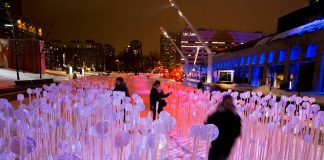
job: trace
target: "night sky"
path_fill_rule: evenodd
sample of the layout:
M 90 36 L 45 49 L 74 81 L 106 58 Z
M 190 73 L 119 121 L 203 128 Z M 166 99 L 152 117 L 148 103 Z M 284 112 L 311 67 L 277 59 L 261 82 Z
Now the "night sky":
M 162 25 L 169 31 L 179 31 L 185 27 L 185 23 L 180 19 L 175 9 L 169 7 L 168 0 L 22 0 L 24 17 L 40 24 L 47 24 L 47 26 L 53 26 L 48 38 L 65 41 L 91 39 L 99 42 L 112 44 L 119 52 L 123 47 L 127 46 L 130 40 L 137 39 L 143 42 L 144 52 L 155 51 L 159 51 L 159 43 L 160 33 L 159 26 Z M 225 30 L 242 31 L 261 31 L 267 33 L 272 33 L 276 31 L 277 18 L 290 12 L 307 5 L 310 0 L 176 0 L 178 5 L 196 28 L 209 28 Z

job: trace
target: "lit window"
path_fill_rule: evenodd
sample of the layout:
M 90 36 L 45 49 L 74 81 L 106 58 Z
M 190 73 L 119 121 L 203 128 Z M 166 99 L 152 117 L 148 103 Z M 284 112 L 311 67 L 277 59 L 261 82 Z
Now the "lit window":
M 285 59 L 286 51 L 284 50 L 279 50 L 278 58 L 278 62 L 283 62 Z
M 252 64 L 256 64 L 257 62 L 257 55 L 255 53 L 252 57 Z
M 298 60 L 299 58 L 300 51 L 300 47 L 299 46 L 295 46 L 291 48 L 290 55 L 290 60 Z
M 244 64 L 244 57 L 241 57 L 240 60 L 240 66 L 243 66 Z
M 231 66 L 232 68 L 235 64 L 235 59 L 232 59 L 231 64 Z
M 238 66 L 239 59 L 237 58 L 236 57 L 234 66 Z
M 305 58 L 315 58 L 316 56 L 316 44 L 309 44 L 307 47 L 306 53 L 305 54 Z
M 274 59 L 274 51 L 270 51 L 272 52 L 269 52 L 268 59 L 268 63 L 273 63 Z
M 249 65 L 250 63 L 250 56 L 246 56 L 246 58 L 245 65 Z
M 261 53 L 260 55 L 259 64 L 263 64 L 265 59 L 265 53 Z
M 244 74 L 245 72 L 244 77 L 247 78 L 249 77 L 249 67 L 245 67 L 245 71 Z

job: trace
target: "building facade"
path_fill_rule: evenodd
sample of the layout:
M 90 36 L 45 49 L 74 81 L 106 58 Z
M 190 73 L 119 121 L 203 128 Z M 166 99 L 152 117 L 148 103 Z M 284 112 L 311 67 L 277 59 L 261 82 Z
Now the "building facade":
M 181 50 L 184 55 L 188 60 L 189 64 L 186 68 L 189 78 L 201 79 L 206 76 L 207 72 L 207 58 L 208 54 L 199 41 L 194 33 L 189 31 L 188 29 L 184 29 L 181 33 L 181 43 L 180 41 Z M 199 29 L 198 32 L 200 36 L 215 55 L 223 51 L 248 42 L 266 36 L 267 34 L 260 33 L 246 32 L 223 31 L 217 30 L 209 30 Z M 198 52 L 198 56 L 196 56 Z
M 1 0 L 0 3 L 0 38 L 7 39 L 42 39 L 43 34 L 43 30 L 41 27 L 34 25 L 27 20 L 23 19 L 21 1 L 19 0 Z
M 160 38 L 160 58 L 162 66 L 167 69 L 171 69 L 181 63 L 181 57 L 179 53 L 178 53 L 176 49 L 172 44 L 169 38 L 168 39 L 165 35 L 161 35 Z M 172 32 L 171 33 L 170 31 L 169 36 L 178 47 L 180 48 L 180 44 L 181 38 L 180 33 Z
M 0 67 L 5 68 L 9 68 L 16 69 L 18 63 L 18 69 L 23 72 L 27 72 L 38 73 L 41 71 L 43 74 L 45 71 L 45 59 L 44 42 L 39 40 L 21 39 L 0 39 Z
M 309 5 L 288 14 L 279 18 L 278 17 L 278 21 L 277 32 L 283 32 L 290 29 L 295 28 L 302 25 L 320 18 L 323 17 L 324 17 L 324 0 L 310 0 L 310 4 Z
M 115 50 L 112 46 L 108 44 L 104 45 L 100 43 L 97 43 L 92 40 L 80 41 L 72 40 L 71 42 L 53 41 L 46 43 L 46 64 L 47 68 L 57 70 L 63 70 L 67 67 L 72 66 L 75 70 L 79 70 L 83 68 L 89 71 L 103 71 L 110 70 L 110 67 L 113 67 L 111 60 L 113 59 Z
M 27 22 L 27 20 L 23 20 L 21 0 L 1 0 L 0 3 L 0 67 L 16 69 L 17 67 L 20 71 L 27 72 L 32 72 L 34 73 L 45 72 L 45 61 L 44 42 L 42 41 L 43 29 Z
M 324 82 L 323 84 L 324 70 L 324 19 L 322 18 L 289 30 L 251 42 L 235 49 L 224 52 L 214 56 L 213 69 L 214 73 L 213 82 L 219 82 L 226 81 L 226 76 L 232 71 L 235 83 L 244 83 L 254 86 L 269 85 L 278 88 L 297 91 L 313 91 L 324 92 Z M 218 73 L 223 72 L 222 75 Z

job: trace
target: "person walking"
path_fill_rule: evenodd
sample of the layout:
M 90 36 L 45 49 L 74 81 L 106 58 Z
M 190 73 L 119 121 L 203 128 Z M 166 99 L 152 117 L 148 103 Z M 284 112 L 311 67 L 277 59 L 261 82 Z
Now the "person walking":
M 73 74 L 73 79 L 77 79 L 78 78 L 76 73 Z
M 241 132 L 241 120 L 240 116 L 236 113 L 236 109 L 233 101 L 233 97 L 230 95 L 224 95 L 222 101 L 218 106 L 216 110 L 213 114 L 209 116 L 206 123 L 209 124 L 213 124 L 217 126 L 219 130 L 219 135 L 217 139 L 213 141 L 209 152 L 209 156 L 208 159 L 211 160 L 226 160 L 229 156 L 233 146 L 235 143 L 236 139 L 240 136 Z
M 158 81 L 155 81 L 152 88 L 150 92 L 150 109 L 153 113 L 153 120 L 157 119 L 156 118 L 156 112 L 160 113 L 161 112 L 163 111 L 163 106 L 164 108 L 167 104 L 165 100 L 162 98 L 166 98 L 173 93 L 170 92 L 166 94 L 165 95 L 161 87 L 161 82 L 157 80 Z M 158 107 L 156 107 L 157 103 L 158 101 Z M 157 112 L 156 109 L 156 108 L 158 108 Z
M 197 89 L 199 89 L 203 91 L 205 90 L 205 87 L 202 81 L 200 81 L 197 85 Z
M 126 97 L 130 97 L 128 90 L 128 89 L 125 82 L 124 83 L 124 79 L 122 77 L 118 77 L 117 79 L 116 77 L 115 87 L 113 91 L 118 91 L 125 92 L 125 95 Z M 125 124 L 126 121 L 126 109 L 124 109 L 124 115 L 123 120 Z
M 125 92 L 126 97 L 129 97 L 130 96 L 128 90 L 127 86 L 126 88 L 126 83 L 125 83 L 123 78 L 122 77 L 118 77 L 117 79 L 116 77 L 115 87 L 113 91 L 120 91 Z

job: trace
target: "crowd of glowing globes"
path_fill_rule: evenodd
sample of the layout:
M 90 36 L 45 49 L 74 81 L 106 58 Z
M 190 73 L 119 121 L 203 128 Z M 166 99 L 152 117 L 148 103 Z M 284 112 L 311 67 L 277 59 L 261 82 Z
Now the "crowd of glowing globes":
M 234 160 L 245 159 L 254 160 L 303 159 L 316 159 L 320 160 L 324 158 L 324 112 L 320 110 L 320 106 L 315 103 L 315 98 L 311 97 L 285 96 L 278 97 L 274 95 L 263 95 L 259 92 L 248 92 L 240 93 L 229 90 L 224 92 L 214 91 L 201 91 L 178 83 L 164 82 L 163 88 L 174 93 L 167 99 L 168 105 L 165 111 L 161 112 L 157 119 L 153 121 L 150 111 L 145 117 L 140 113 L 146 110 L 143 100 L 138 94 L 134 93 L 130 97 L 126 97 L 124 92 L 112 92 L 114 83 L 112 78 L 103 76 L 91 76 L 63 82 L 59 84 L 45 85 L 41 88 L 27 89 L 28 96 L 17 94 L 18 106 L 14 107 L 12 103 L 5 99 L 0 99 L 0 159 L 9 160 L 17 159 L 24 160 L 42 159 L 47 160 L 123 160 L 170 159 L 170 149 L 175 146 L 170 146 L 171 137 L 175 138 L 180 137 L 187 138 L 191 145 L 185 146 L 190 151 L 191 159 L 208 159 L 208 154 L 211 141 L 217 139 L 219 131 L 216 125 L 204 123 L 209 114 L 215 111 L 223 96 L 230 94 L 234 99 L 236 109 L 242 120 L 242 135 L 237 141 L 229 158 Z M 140 82 L 144 76 L 135 76 L 128 79 Z M 141 87 L 140 83 L 136 87 Z

